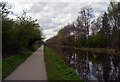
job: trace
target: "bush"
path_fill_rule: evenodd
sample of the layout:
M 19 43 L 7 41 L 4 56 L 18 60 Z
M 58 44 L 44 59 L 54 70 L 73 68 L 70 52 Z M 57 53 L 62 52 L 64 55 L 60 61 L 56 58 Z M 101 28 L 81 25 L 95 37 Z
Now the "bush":
M 25 51 L 23 50 L 29 49 L 33 49 L 33 46 L 35 42 L 39 40 L 41 43 L 42 41 L 42 32 L 38 23 L 36 21 L 38 20 L 34 20 L 32 19 L 34 18 L 30 17 L 27 16 L 25 11 L 23 11 L 23 12 L 19 17 L 18 15 L 16 20 L 15 20 L 8 18 L 7 17 L 8 12 L 9 14 L 9 10 L 3 8 L 7 8 L 5 7 L 2 8 L 4 9 L 0 9 L 0 14 L 2 10 L 3 11 L 8 11 L 7 15 L 6 12 L 4 12 L 2 13 L 2 17 L 4 17 L 2 23 L 2 43 L 3 57 L 5 57 L 9 55 L 7 54 L 12 54 L 12 55 L 18 52 Z M 6 6 L 6 3 L 1 3 L 4 5 L 0 5 L 0 7 L 2 6 Z

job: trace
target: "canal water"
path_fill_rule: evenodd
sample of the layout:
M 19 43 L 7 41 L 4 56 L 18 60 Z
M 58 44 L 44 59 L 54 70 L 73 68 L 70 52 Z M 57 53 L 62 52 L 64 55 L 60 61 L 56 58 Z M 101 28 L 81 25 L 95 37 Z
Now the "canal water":
M 82 79 L 87 81 L 92 80 L 102 81 L 105 82 L 109 80 L 115 80 L 120 81 L 120 54 L 119 56 L 117 55 L 102 54 L 93 52 L 85 52 L 78 50 L 64 48 L 56 47 L 49 47 L 54 53 L 62 59 L 64 60 L 68 67 L 69 67 L 77 73 Z

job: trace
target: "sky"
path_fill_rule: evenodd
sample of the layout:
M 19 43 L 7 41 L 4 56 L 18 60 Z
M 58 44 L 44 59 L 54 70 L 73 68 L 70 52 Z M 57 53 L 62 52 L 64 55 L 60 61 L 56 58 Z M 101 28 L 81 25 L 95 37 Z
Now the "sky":
M 33 17 L 34 19 L 38 19 L 38 22 L 41 27 L 43 32 L 43 37 L 44 35 L 45 39 L 44 41 L 57 34 L 57 33 L 61 28 L 69 23 L 70 23 L 74 22 L 79 14 L 78 12 L 79 12 L 81 8 L 87 6 L 91 5 L 93 9 L 93 13 L 95 17 L 99 17 L 98 16 L 106 11 L 107 11 L 107 7 L 109 3 L 109 0 L 79 0 L 81 1 L 75 0 L 32 0 L 34 1 L 28 0 L 5 0 L 3 1 L 8 2 L 9 6 L 11 6 L 11 10 L 16 14 L 21 14 L 22 10 L 26 10 L 28 14 L 29 15 Z M 9 14 L 9 17 L 13 18 L 17 17 L 13 14 Z

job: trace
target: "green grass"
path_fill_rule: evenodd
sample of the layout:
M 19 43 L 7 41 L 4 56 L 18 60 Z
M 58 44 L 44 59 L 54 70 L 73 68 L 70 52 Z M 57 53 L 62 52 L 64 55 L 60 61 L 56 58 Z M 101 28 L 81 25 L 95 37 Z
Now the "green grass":
M 115 55 L 120 54 L 120 51 L 116 49 L 112 49 L 102 48 L 85 48 L 81 47 L 83 48 L 77 48 L 84 51 L 88 51 L 93 52 L 93 51 L 99 53 L 110 54 L 114 54 Z
M 13 72 L 18 65 L 19 65 L 31 55 L 34 51 L 28 51 L 23 54 L 16 54 L 15 56 L 8 58 L 3 59 L 2 64 L 2 79 L 3 79 L 7 76 L 12 72 Z
M 44 48 L 45 60 L 46 64 L 46 68 L 47 72 L 48 80 L 79 80 L 83 81 L 84 80 L 80 80 L 82 79 L 71 69 L 66 65 L 64 61 L 54 54 L 53 53 L 52 51 L 45 46 Z
M 119 49 L 115 49 L 101 48 L 96 48 L 82 47 L 78 47 L 64 46 L 56 46 L 58 47 L 67 48 L 71 48 L 84 51 L 93 52 L 93 51 L 97 53 L 101 53 L 115 55 L 120 55 L 120 50 Z

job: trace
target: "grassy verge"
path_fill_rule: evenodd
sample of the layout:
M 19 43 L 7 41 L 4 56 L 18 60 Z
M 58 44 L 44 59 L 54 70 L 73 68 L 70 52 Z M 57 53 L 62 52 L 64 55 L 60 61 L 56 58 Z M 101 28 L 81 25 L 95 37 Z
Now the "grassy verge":
M 78 75 L 71 69 L 68 67 L 67 66 L 64 62 L 64 61 L 54 54 L 53 53 L 52 51 L 45 46 L 44 48 L 45 60 L 46 64 L 46 68 L 47 72 L 48 80 L 81 80 L 82 81 Z
M 67 48 L 71 48 L 84 51 L 93 52 L 93 51 L 97 53 L 111 54 L 114 55 L 120 55 L 120 50 L 116 49 L 112 49 L 104 48 L 93 48 L 83 47 L 79 48 L 77 47 L 63 46 L 56 46 L 58 47 Z
M 84 51 L 88 51 L 93 52 L 93 51 L 97 53 L 112 54 L 113 55 L 120 55 L 120 51 L 116 49 L 112 49 L 102 48 L 73 48 L 76 49 Z
M 15 56 L 3 59 L 2 64 L 2 79 L 4 79 L 6 77 L 15 70 L 17 66 L 18 66 L 23 62 L 31 55 L 32 55 L 33 52 L 39 48 L 35 48 L 34 51 L 26 51 L 25 53 L 21 54 L 16 54 Z

